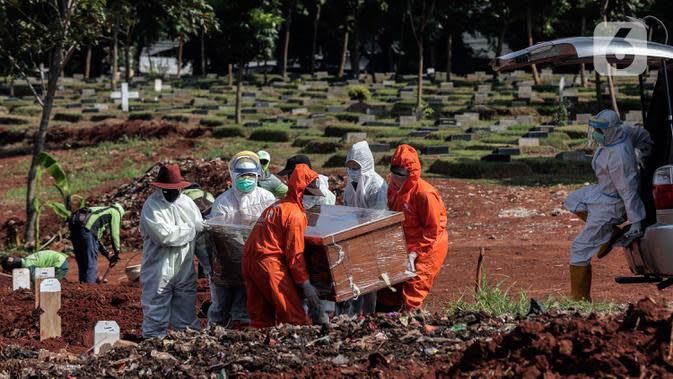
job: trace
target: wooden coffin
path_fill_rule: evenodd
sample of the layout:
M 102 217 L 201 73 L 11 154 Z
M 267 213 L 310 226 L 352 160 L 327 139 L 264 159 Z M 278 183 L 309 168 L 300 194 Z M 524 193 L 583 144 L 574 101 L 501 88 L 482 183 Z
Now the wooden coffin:
M 403 282 L 416 275 L 408 269 L 408 255 L 402 225 L 404 218 L 402 213 L 388 211 L 336 206 L 320 205 L 307 210 L 308 226 L 305 232 L 306 249 L 305 256 L 312 284 L 317 288 L 322 298 L 340 302 Z
M 305 258 L 311 282 L 318 290 L 321 298 L 334 301 L 344 301 L 359 295 L 368 293 L 403 282 L 414 276 L 408 269 L 408 258 L 405 239 L 402 227 L 403 213 L 338 206 L 321 205 L 314 207 L 307 211 L 308 226 L 305 232 Z M 256 219 L 236 213 L 207 220 L 211 228 L 206 235 L 212 250 L 217 253 L 211 255 L 211 263 L 214 275 L 226 281 L 226 285 L 243 285 L 241 271 L 242 245 L 256 223 Z M 213 259 L 221 259 L 222 263 L 213 262 Z

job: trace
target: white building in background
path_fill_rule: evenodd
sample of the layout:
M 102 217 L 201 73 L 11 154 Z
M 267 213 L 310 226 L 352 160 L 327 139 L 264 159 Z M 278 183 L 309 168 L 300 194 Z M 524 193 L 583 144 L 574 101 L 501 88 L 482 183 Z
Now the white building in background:
M 157 42 L 148 48 L 143 49 L 140 59 L 140 72 L 144 74 L 155 73 L 160 74 L 177 75 L 177 50 L 179 45 L 178 41 L 165 40 Z M 183 66 L 181 72 L 184 75 L 191 75 L 193 70 L 191 63 L 183 61 Z

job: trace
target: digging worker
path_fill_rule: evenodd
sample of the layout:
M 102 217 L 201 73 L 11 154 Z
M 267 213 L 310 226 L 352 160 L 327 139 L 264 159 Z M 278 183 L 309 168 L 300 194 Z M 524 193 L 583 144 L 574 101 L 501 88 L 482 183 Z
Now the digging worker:
M 5 272 L 10 273 L 15 269 L 24 268 L 29 268 L 32 279 L 36 268 L 46 268 L 53 267 L 55 271 L 55 277 L 61 281 L 67 274 L 69 269 L 68 262 L 68 255 L 54 250 L 42 250 L 22 258 L 20 257 L 3 257 L 1 261 L 1 266 Z
M 564 207 L 574 213 L 586 223 L 571 246 L 570 269 L 571 295 L 573 299 L 591 301 L 590 292 L 592 275 L 591 258 L 597 254 L 600 259 L 611 250 L 613 243 L 623 235 L 627 239 L 636 238 L 642 234 L 642 222 L 646 217 L 646 211 L 639 194 L 639 168 L 642 164 L 642 160 L 652 152 L 653 143 L 648 132 L 643 128 L 631 126 L 623 126 L 617 113 L 607 108 L 589 120 L 589 126 L 593 129 L 592 137 L 598 145 L 592 160 L 592 167 L 599 183 L 579 189 L 569 194 L 565 201 Z M 625 234 L 618 226 L 626 221 L 630 224 Z
M 148 197 L 141 211 L 140 232 L 143 239 L 143 259 L 141 264 L 140 281 L 142 288 L 141 302 L 143 311 L 142 333 L 144 338 L 164 337 L 169 324 L 178 331 L 188 328 L 199 330 L 200 326 L 195 312 L 196 296 L 196 274 L 194 264 L 194 255 L 198 236 L 203 230 L 203 222 L 200 210 L 192 200 L 183 194 L 182 190 L 191 184 L 184 180 L 177 164 L 162 165 L 155 181 L 150 184 L 158 189 Z
M 269 191 L 278 199 L 283 198 L 287 192 L 288 188 L 279 178 L 272 173 L 269 168 L 271 160 L 270 154 L 263 150 L 256 152 L 261 164 L 262 173 L 258 181 L 259 187 Z
M 228 246 L 228 251 L 218 251 L 214 248 L 210 251 L 212 270 L 210 278 L 210 286 L 212 303 L 208 311 L 208 319 L 210 324 L 227 325 L 235 330 L 248 325 L 250 321 L 246 307 L 246 290 L 244 285 L 240 284 L 236 285 L 231 283 L 231 278 L 227 277 L 228 270 L 224 266 L 235 261 L 240 267 L 240 258 L 243 254 L 244 243 L 248 236 L 237 230 L 228 230 L 224 232 L 230 235 Z M 259 158 L 254 152 L 244 151 L 235 155 L 229 162 L 229 169 L 234 185 L 215 200 L 212 211 L 207 218 L 222 216 L 227 217 L 234 217 L 236 213 L 251 217 L 258 218 L 266 208 L 276 201 L 272 193 L 258 186 L 258 180 L 262 172 Z
M 116 203 L 111 206 L 100 206 L 80 209 L 74 212 L 68 219 L 69 230 L 78 267 L 79 279 L 80 283 L 97 283 L 97 255 L 99 251 L 112 263 L 118 261 L 121 249 L 120 244 L 120 237 L 121 221 L 125 212 L 120 204 Z M 106 230 L 108 229 L 114 254 L 110 254 L 101 240 Z
M 352 207 L 387 210 L 387 185 L 384 179 L 375 172 L 375 164 L 373 155 L 366 140 L 354 144 L 346 156 L 347 182 L 344 192 L 344 205 Z M 351 316 L 361 313 L 370 314 L 375 312 L 376 304 L 376 291 L 361 296 L 356 300 L 337 303 L 337 314 L 347 314 Z
M 420 308 L 431 289 L 434 280 L 440 271 L 448 252 L 448 234 L 446 229 L 447 219 L 445 206 L 438 191 L 420 177 L 421 167 L 419 158 L 414 148 L 404 143 L 397 148 L 392 158 L 387 193 L 388 209 L 404 213 L 403 228 L 409 254 L 410 270 L 415 268 L 416 276 L 398 286 L 397 293 L 386 288 L 378 293 L 378 303 L 384 306 L 397 308 L 401 306 L 408 310 L 412 310 Z
M 266 209 L 259 218 L 245 244 L 242 268 L 247 294 L 247 305 L 252 327 L 259 328 L 269 327 L 281 323 L 286 323 L 298 325 L 306 323 L 306 314 L 303 307 L 300 293 L 297 287 L 301 288 L 310 305 L 317 308 L 320 302 L 317 290 L 310 282 L 304 258 L 304 233 L 307 226 L 307 219 L 302 202 L 304 195 L 322 196 L 318 181 L 318 175 L 305 164 L 297 164 L 288 183 L 288 192 L 284 198 Z

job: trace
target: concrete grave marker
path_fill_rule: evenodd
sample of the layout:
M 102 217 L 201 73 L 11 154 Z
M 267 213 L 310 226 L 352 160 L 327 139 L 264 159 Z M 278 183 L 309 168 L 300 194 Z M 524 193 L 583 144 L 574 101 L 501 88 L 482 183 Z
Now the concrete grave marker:
M 98 321 L 95 326 L 94 331 L 94 354 L 99 354 L 101 351 L 104 352 L 110 349 L 116 342 L 120 340 L 120 329 L 118 324 L 114 321 Z
M 518 143 L 519 147 L 531 147 L 540 146 L 539 139 L 540 138 L 535 138 L 521 137 L 523 138 L 519 138 Z
M 61 337 L 61 317 L 57 314 L 61 307 L 61 286 L 59 281 L 54 278 L 43 279 L 39 286 L 40 298 L 40 308 L 43 312 L 40 316 L 40 341 L 52 338 L 56 338 Z
M 531 99 L 532 95 L 532 87 L 528 86 L 522 86 L 517 88 L 517 97 L 520 99 Z
M 128 100 L 131 99 L 139 98 L 139 92 L 135 91 L 129 93 L 128 87 L 128 83 L 124 82 L 121 85 L 121 91 L 116 91 L 111 93 L 110 96 L 113 99 L 121 99 L 121 106 L 123 112 L 129 112 L 129 104 Z
M 353 144 L 367 139 L 367 134 L 363 132 L 348 132 L 350 133 L 346 133 L 345 140 L 346 144 Z
M 55 278 L 55 267 L 49 267 L 47 268 L 36 268 L 34 271 L 35 295 L 35 308 L 38 309 L 40 302 L 40 283 L 44 280 L 50 278 Z
M 435 69 L 433 68 L 427 68 L 426 71 L 428 75 L 434 75 L 435 73 Z
M 290 111 L 291 115 L 306 115 L 309 113 L 307 108 L 295 108 Z
M 157 92 L 161 92 L 162 88 L 162 80 L 158 78 L 154 80 L 154 91 Z
M 12 270 L 12 275 L 13 291 L 21 289 L 30 289 L 31 284 L 30 279 L 30 270 L 26 268 L 20 268 Z
M 399 126 L 407 126 L 414 125 L 418 123 L 416 116 L 399 116 Z

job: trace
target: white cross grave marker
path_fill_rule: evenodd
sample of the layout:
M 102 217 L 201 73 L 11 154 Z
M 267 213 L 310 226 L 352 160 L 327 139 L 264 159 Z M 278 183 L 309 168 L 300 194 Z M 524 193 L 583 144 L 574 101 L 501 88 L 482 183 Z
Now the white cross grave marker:
M 121 85 L 121 91 L 115 91 L 110 94 L 111 99 L 121 99 L 122 112 L 129 112 L 129 107 L 128 100 L 131 99 L 139 98 L 139 92 L 135 91 L 131 92 L 128 91 L 128 83 L 124 82 Z

